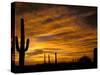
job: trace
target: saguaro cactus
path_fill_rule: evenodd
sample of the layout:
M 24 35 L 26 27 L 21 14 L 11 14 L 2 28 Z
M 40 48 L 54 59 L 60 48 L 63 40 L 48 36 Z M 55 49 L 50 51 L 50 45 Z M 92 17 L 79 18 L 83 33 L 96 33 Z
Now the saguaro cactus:
M 21 18 L 21 25 L 20 29 L 21 27 L 20 32 L 21 30 L 20 36 L 21 40 L 20 38 L 20 47 L 19 49 L 18 41 L 18 37 L 16 35 L 16 49 L 19 53 L 19 65 L 20 67 L 24 66 L 25 53 L 26 50 L 27 52 L 29 45 L 29 39 L 27 39 L 26 44 L 26 48 L 25 45 L 25 41 L 24 28 L 24 20 L 25 19 Z
M 48 64 L 52 63 L 50 61 L 50 55 L 48 55 Z
M 55 51 L 55 64 L 57 64 L 57 53 Z
M 97 48 L 94 48 L 94 49 L 93 53 L 94 51 L 93 57 L 93 61 L 95 66 L 97 67 Z
M 44 52 L 44 64 L 46 64 L 46 56 Z

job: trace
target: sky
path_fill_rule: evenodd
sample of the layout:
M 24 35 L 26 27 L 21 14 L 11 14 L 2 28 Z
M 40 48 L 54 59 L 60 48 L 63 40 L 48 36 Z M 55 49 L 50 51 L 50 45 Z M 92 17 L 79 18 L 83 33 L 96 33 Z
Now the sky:
M 29 3 L 16 3 L 15 6 L 15 23 L 16 31 L 15 29 L 16 34 L 14 35 L 18 36 L 19 41 L 20 43 L 20 18 L 24 17 L 25 41 L 26 41 L 28 37 L 30 40 L 29 47 L 25 54 L 25 65 L 27 65 L 42 64 L 44 61 L 44 53 L 46 56 L 46 62 L 48 62 L 48 55 L 50 55 L 50 59 L 53 64 L 55 60 L 54 57 L 54 53 L 56 52 L 57 54 L 58 62 L 70 62 L 74 59 L 79 59 L 83 56 L 88 56 L 92 61 L 93 57 L 93 49 L 97 47 L 97 9 L 96 7 L 80 6 L 61 5 L 47 4 Z M 15 59 L 17 65 L 18 63 L 19 55 L 15 48 Z

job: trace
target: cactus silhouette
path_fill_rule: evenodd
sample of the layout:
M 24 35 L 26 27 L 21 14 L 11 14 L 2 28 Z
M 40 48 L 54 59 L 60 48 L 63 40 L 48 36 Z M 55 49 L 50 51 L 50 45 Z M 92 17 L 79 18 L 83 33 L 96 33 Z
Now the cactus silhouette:
M 93 56 L 93 61 L 95 66 L 97 66 L 97 48 L 94 48 L 93 53 L 94 53 Z
M 57 53 L 55 51 L 55 64 L 57 64 Z
M 24 20 L 25 19 L 21 18 L 21 23 L 20 30 L 21 28 L 20 32 L 21 30 L 20 36 L 21 40 L 20 38 L 20 47 L 19 49 L 18 41 L 18 37 L 16 35 L 16 49 L 19 53 L 19 65 L 20 67 L 24 66 L 25 53 L 28 49 L 29 45 L 29 39 L 27 39 L 26 44 L 26 48 L 25 45 L 25 41 L 24 28 Z
M 46 64 L 46 56 L 44 52 L 44 64 Z
M 50 64 L 50 55 L 48 55 L 48 64 Z

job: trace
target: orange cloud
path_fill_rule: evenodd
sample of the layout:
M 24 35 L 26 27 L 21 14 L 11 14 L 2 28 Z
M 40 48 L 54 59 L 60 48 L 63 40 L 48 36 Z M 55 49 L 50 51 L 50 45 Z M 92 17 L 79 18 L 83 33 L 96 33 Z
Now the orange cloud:
M 16 21 L 15 27 L 16 25 L 16 34 L 18 37 L 20 42 L 20 19 L 23 15 L 25 22 L 25 39 L 29 38 L 30 40 L 29 48 L 27 52 L 26 53 L 25 64 L 28 65 L 33 65 L 38 63 L 39 64 L 43 63 L 43 55 L 45 52 L 48 56 L 49 53 L 51 57 L 51 62 L 54 62 L 54 52 L 56 51 L 58 54 L 58 61 L 61 62 L 67 62 L 72 61 L 75 57 L 78 59 L 82 56 L 86 55 L 87 56 L 91 58 L 92 61 L 93 57 L 93 50 L 96 46 L 97 48 L 97 38 L 96 23 L 88 23 L 86 22 L 90 19 L 85 19 L 96 14 L 96 9 L 94 8 L 90 8 L 82 7 L 82 9 L 80 9 L 81 7 L 59 6 L 54 5 L 51 7 L 48 5 L 41 5 L 37 6 L 33 4 L 33 5 L 29 6 L 31 5 L 16 4 L 16 12 L 17 12 L 15 16 L 16 17 L 15 21 Z M 18 58 L 19 60 L 18 53 L 19 52 L 15 52 L 15 60 L 17 65 L 18 63 Z M 26 8 L 31 8 L 27 10 L 26 9 Z M 72 52 L 76 52 L 75 54 Z M 46 59 L 48 60 L 47 56 Z M 24 8 L 23 9 L 23 10 L 20 9 Z M 91 21 L 93 21 L 92 18 Z M 33 8 L 35 7 L 36 9 Z M 82 53 L 77 53 L 80 52 Z M 56 49 L 58 50 L 55 50 Z M 65 60 L 62 60 L 63 59 Z

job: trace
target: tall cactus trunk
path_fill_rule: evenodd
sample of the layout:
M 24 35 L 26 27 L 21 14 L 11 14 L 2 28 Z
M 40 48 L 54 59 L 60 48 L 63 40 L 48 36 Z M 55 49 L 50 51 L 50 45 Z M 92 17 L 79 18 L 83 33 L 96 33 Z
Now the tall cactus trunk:
M 20 42 L 22 49 L 24 49 L 24 45 L 25 43 L 24 38 L 25 40 L 24 29 L 24 19 L 21 19 L 21 35 L 20 33 L 21 42 Z
M 48 55 L 48 64 L 52 63 L 50 61 L 50 55 Z
M 93 55 L 93 61 L 95 66 L 97 67 L 97 48 L 94 48 Z
M 55 64 L 57 64 L 57 53 L 55 51 Z
M 28 49 L 29 45 L 29 39 L 27 39 L 26 44 L 26 48 L 25 45 L 25 41 L 24 28 L 24 20 L 25 19 L 21 18 L 21 26 L 20 31 L 21 29 L 20 38 L 21 38 L 20 43 L 20 47 L 19 49 L 18 41 L 18 37 L 16 35 L 16 49 L 19 53 L 19 66 L 22 67 L 24 66 L 24 63 L 25 59 L 24 61 L 25 57 L 25 53 Z
M 24 66 L 25 54 L 24 52 L 20 52 L 19 55 L 19 66 Z
M 46 56 L 44 52 L 44 64 L 46 64 Z

